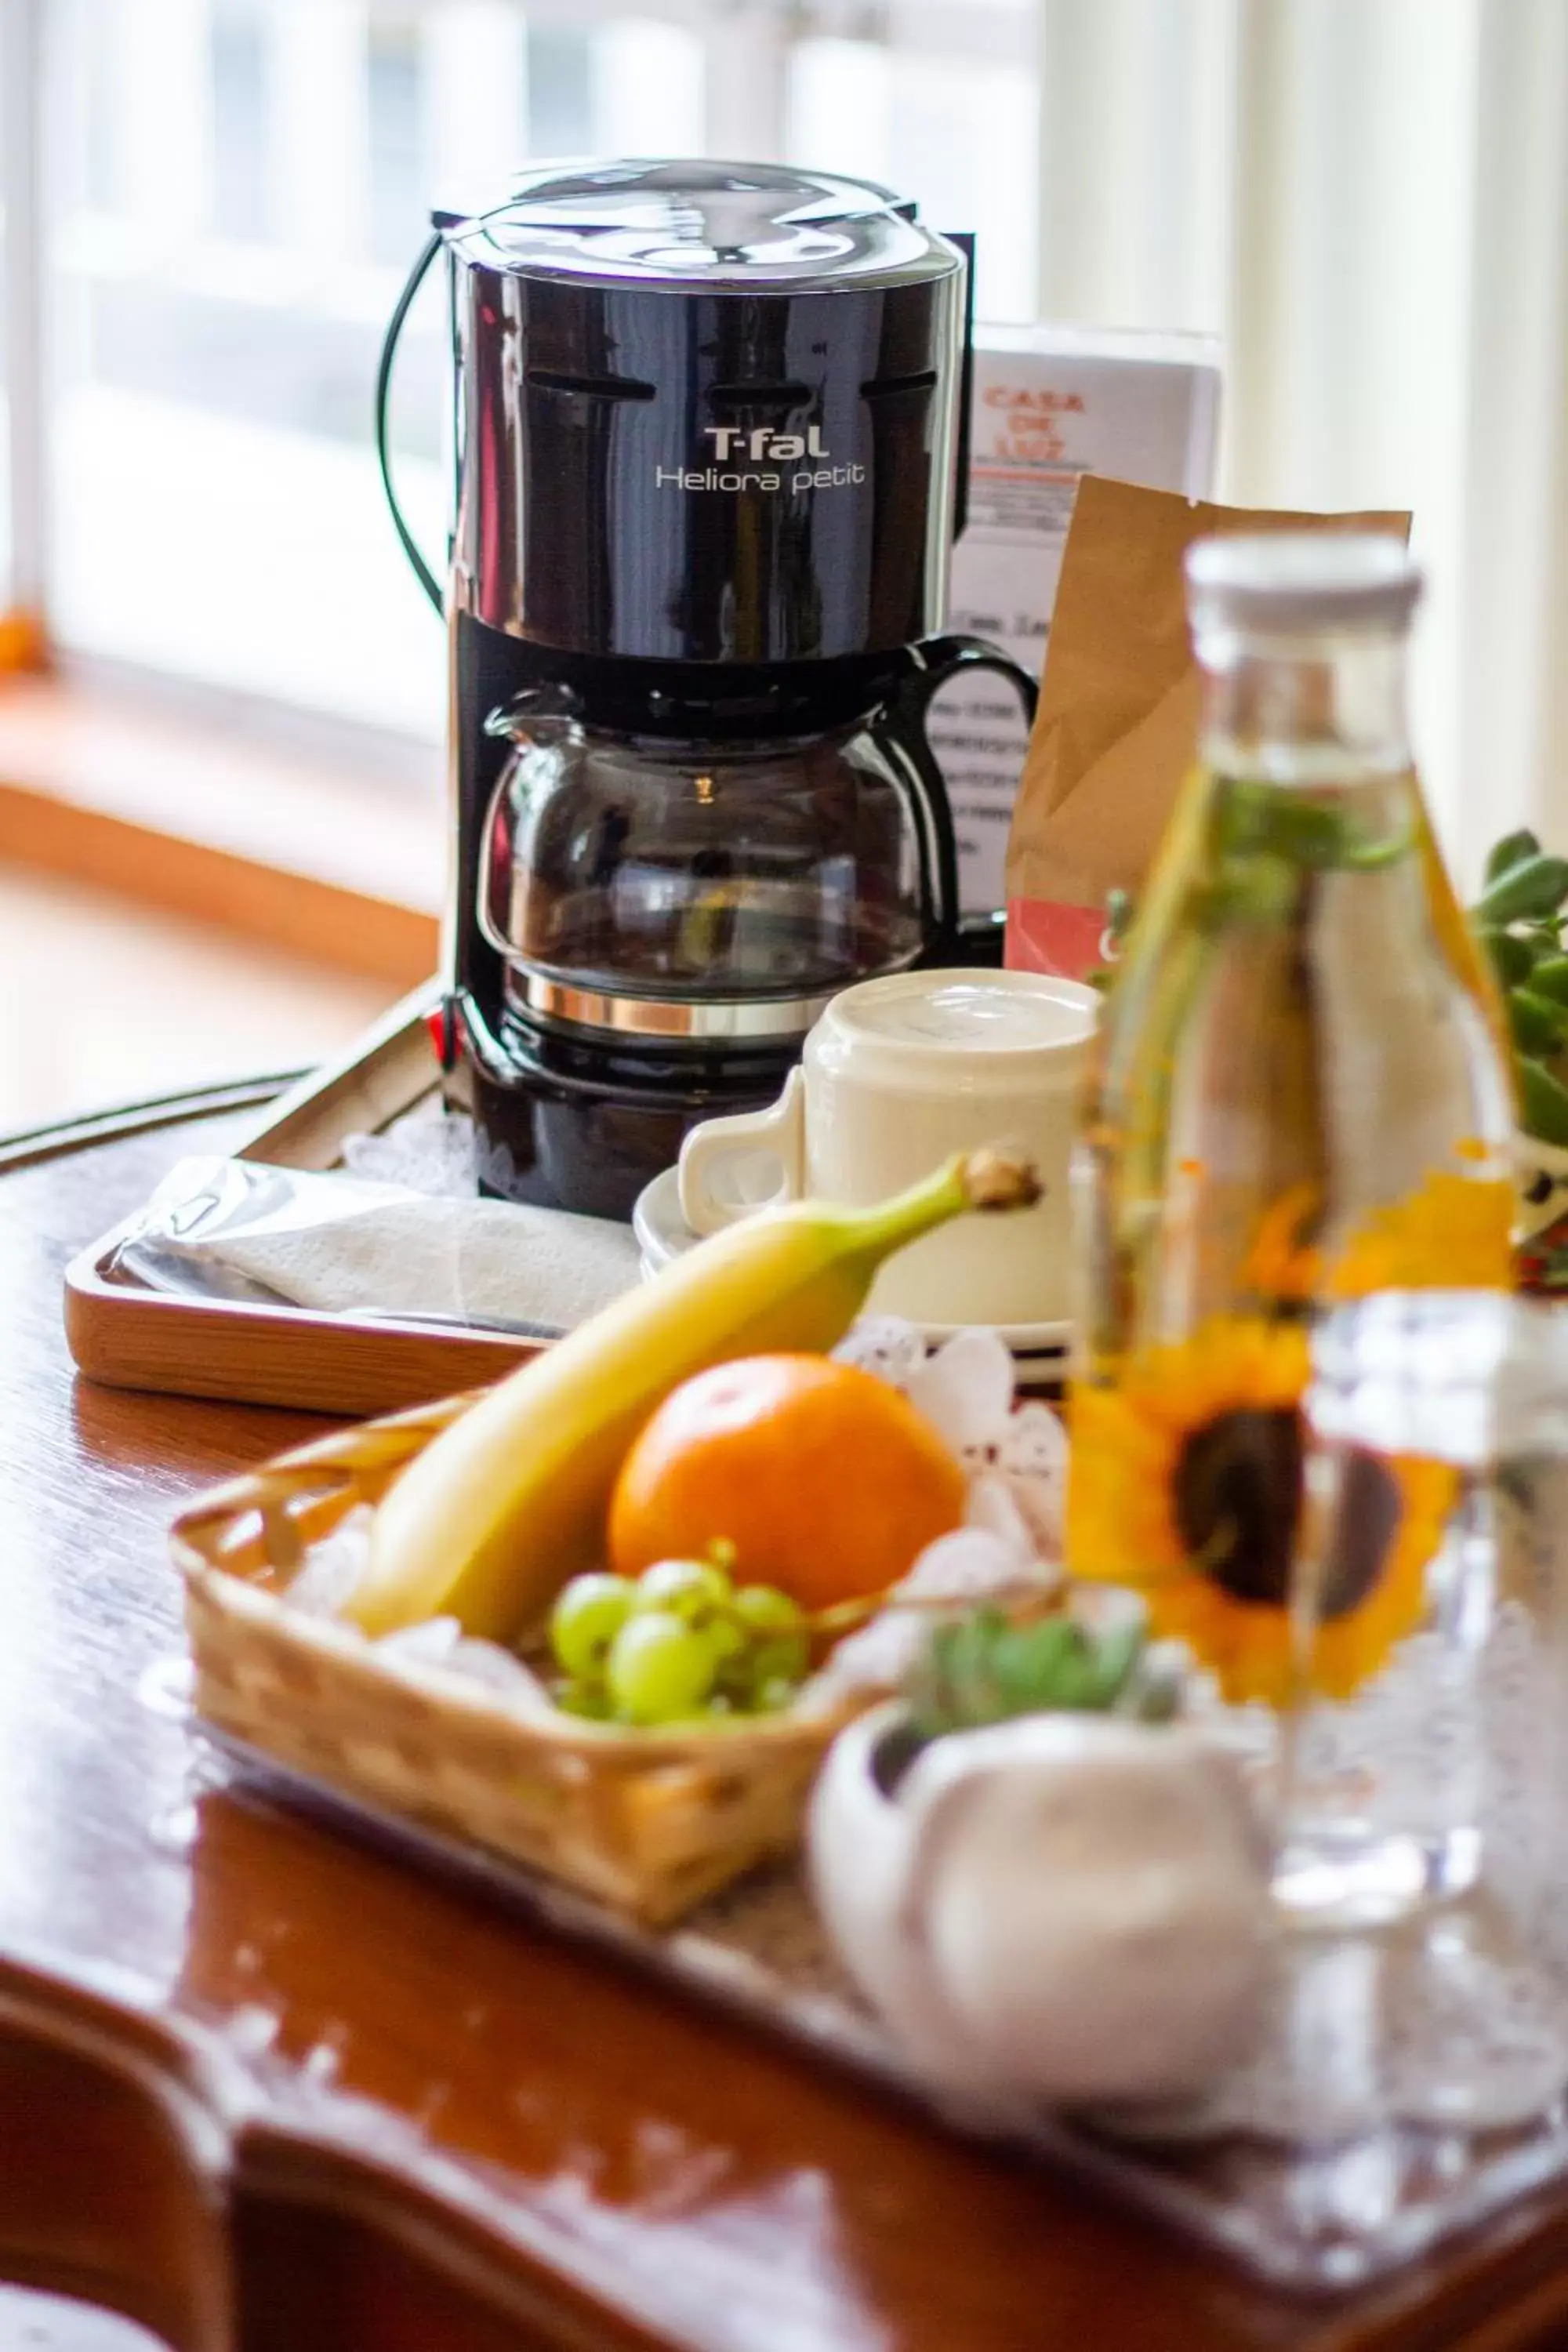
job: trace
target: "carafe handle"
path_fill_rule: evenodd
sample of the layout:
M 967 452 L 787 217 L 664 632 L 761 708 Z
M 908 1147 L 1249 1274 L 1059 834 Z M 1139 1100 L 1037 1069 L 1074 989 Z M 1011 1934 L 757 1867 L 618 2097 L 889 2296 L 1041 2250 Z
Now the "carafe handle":
M 928 934 L 926 961 L 953 961 L 966 940 L 973 941 L 973 961 L 986 961 L 997 926 L 987 918 L 967 926 L 963 919 L 956 838 L 945 781 L 928 738 L 929 713 L 935 697 L 955 677 L 976 669 L 991 669 L 1005 678 L 1017 692 L 1026 722 L 1032 726 L 1037 702 L 1037 682 L 998 646 L 977 635 L 953 634 L 922 641 L 910 647 L 910 668 L 887 705 L 889 731 L 912 770 L 917 823 L 922 840 L 922 861 L 930 860 L 926 874 Z
M 495 912 L 495 898 L 498 877 L 494 845 L 496 834 L 505 824 L 504 803 L 510 791 L 511 767 L 510 761 L 492 792 L 479 835 L 475 914 L 479 930 L 489 946 L 506 961 L 512 958 L 516 952 Z M 506 829 L 506 850 L 502 879 L 510 899 L 512 851 L 510 825 Z
M 481 936 L 503 960 L 512 960 L 518 951 L 498 917 L 495 895 L 498 882 L 496 846 L 498 835 L 505 835 L 504 869 L 500 877 L 509 900 L 514 841 L 507 807 L 514 781 L 515 753 L 506 760 L 489 799 L 479 836 L 475 916 Z M 487 714 L 482 725 L 486 736 L 513 741 L 527 738 L 542 744 L 581 738 L 578 698 L 571 688 L 555 683 L 524 689 Z

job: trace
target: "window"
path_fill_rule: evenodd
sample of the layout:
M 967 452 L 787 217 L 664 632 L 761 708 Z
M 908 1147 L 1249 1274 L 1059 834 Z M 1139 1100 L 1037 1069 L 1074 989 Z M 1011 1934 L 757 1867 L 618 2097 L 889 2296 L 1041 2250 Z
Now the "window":
M 889 180 L 919 198 L 931 221 L 978 232 L 981 317 L 1223 332 L 1227 348 L 1222 490 L 1244 505 L 1411 509 L 1433 585 L 1417 653 L 1417 730 L 1437 812 L 1468 867 L 1505 824 L 1568 828 L 1568 706 L 1552 654 L 1568 631 L 1562 486 L 1568 478 L 1568 8 L 1548 0 L 0 0 L 0 177 L 7 239 L 0 328 L 11 421 L 7 539 L 14 593 L 47 588 L 52 626 L 66 645 L 434 740 L 441 724 L 441 640 L 390 535 L 369 450 L 369 391 L 382 330 L 432 201 L 490 189 L 520 162 L 574 152 L 732 153 L 808 161 Z M 410 321 L 395 408 L 405 501 L 433 551 L 445 526 L 440 298 L 433 287 Z
M 47 33 L 48 90 L 49 603 L 53 630 L 69 646 L 434 738 L 442 721 L 441 637 L 392 539 L 369 446 L 370 387 L 384 325 L 436 199 L 490 190 L 524 159 L 583 152 L 747 153 L 826 163 L 910 189 L 933 221 L 980 231 L 979 303 L 991 316 L 1026 318 L 1034 311 L 1034 0 L 923 0 L 810 8 L 784 0 L 29 0 Z M 395 411 L 401 496 L 426 544 L 438 549 L 445 513 L 443 298 L 434 278 L 405 335 Z

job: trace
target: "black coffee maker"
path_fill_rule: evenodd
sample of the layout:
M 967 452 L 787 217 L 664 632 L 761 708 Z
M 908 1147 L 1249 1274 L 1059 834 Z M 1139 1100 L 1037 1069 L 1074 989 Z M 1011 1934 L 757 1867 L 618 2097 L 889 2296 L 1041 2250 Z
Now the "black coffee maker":
M 392 507 L 406 551 L 450 629 L 450 751 L 455 839 L 444 948 L 444 1056 L 465 1075 L 488 1192 L 621 1217 L 699 1119 L 773 1100 L 824 1003 L 847 983 L 923 961 L 995 961 L 998 924 L 961 925 L 952 820 L 924 727 L 931 698 L 954 673 L 978 664 L 1005 672 L 1032 708 L 1032 681 L 984 640 L 939 635 L 963 469 L 969 323 L 967 256 L 886 190 L 854 180 L 760 164 L 624 161 L 531 171 L 487 212 L 440 215 L 392 320 L 382 363 L 377 418 L 384 473 L 386 387 L 403 316 L 436 253 L 447 255 L 457 369 L 456 515 L 446 596 Z

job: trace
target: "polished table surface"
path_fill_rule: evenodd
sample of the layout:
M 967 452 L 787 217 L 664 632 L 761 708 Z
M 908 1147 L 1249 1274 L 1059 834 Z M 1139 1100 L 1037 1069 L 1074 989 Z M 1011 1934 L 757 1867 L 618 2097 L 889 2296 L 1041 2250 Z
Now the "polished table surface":
M 708 2352 L 1313 2352 L 1464 2345 L 1481 2352 L 1568 2342 L 1568 2199 L 1526 2208 L 1463 2252 L 1347 2304 L 1290 2302 L 1032 2164 L 945 2136 L 917 2114 L 543 1930 L 309 1822 L 201 1782 L 199 1749 L 160 1696 L 159 1664 L 181 1648 L 180 1604 L 163 1530 L 182 1499 L 313 1431 L 302 1415 L 111 1391 L 76 1380 L 61 1335 L 58 1293 L 67 1258 L 137 1203 L 182 1151 L 225 1150 L 239 1120 L 190 1105 L 184 1118 L 0 1161 L 0 2273 L 121 2308 L 189 2352 L 514 2352 L 514 2347 L 683 2347 Z

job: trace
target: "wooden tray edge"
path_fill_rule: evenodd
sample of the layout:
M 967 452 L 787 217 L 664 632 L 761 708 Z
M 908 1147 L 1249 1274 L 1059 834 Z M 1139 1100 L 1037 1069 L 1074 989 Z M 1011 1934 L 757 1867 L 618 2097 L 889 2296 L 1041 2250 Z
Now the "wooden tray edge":
M 355 1417 L 399 1410 L 495 1381 L 549 1344 L 511 1334 L 436 1327 L 415 1318 L 360 1318 L 290 1307 L 179 1297 L 111 1279 L 107 1267 L 135 1220 L 127 1218 L 76 1255 L 64 1276 L 63 1317 L 68 1346 L 82 1376 L 107 1386 Z M 269 1101 L 232 1156 L 310 1170 L 330 1164 L 342 1136 L 357 1125 L 383 1125 L 427 1093 L 437 1077 L 426 1024 L 438 992 L 431 981 L 401 1000 L 345 1055 Z
M 112 1282 L 102 1270 L 124 1227 L 82 1251 L 68 1266 L 64 1279 L 63 1318 L 68 1346 L 80 1374 L 105 1386 L 357 1417 L 422 1404 L 454 1390 L 489 1384 L 550 1344 L 497 1333 L 432 1330 L 428 1326 L 378 1318 L 372 1321 L 285 1307 L 179 1298 Z

